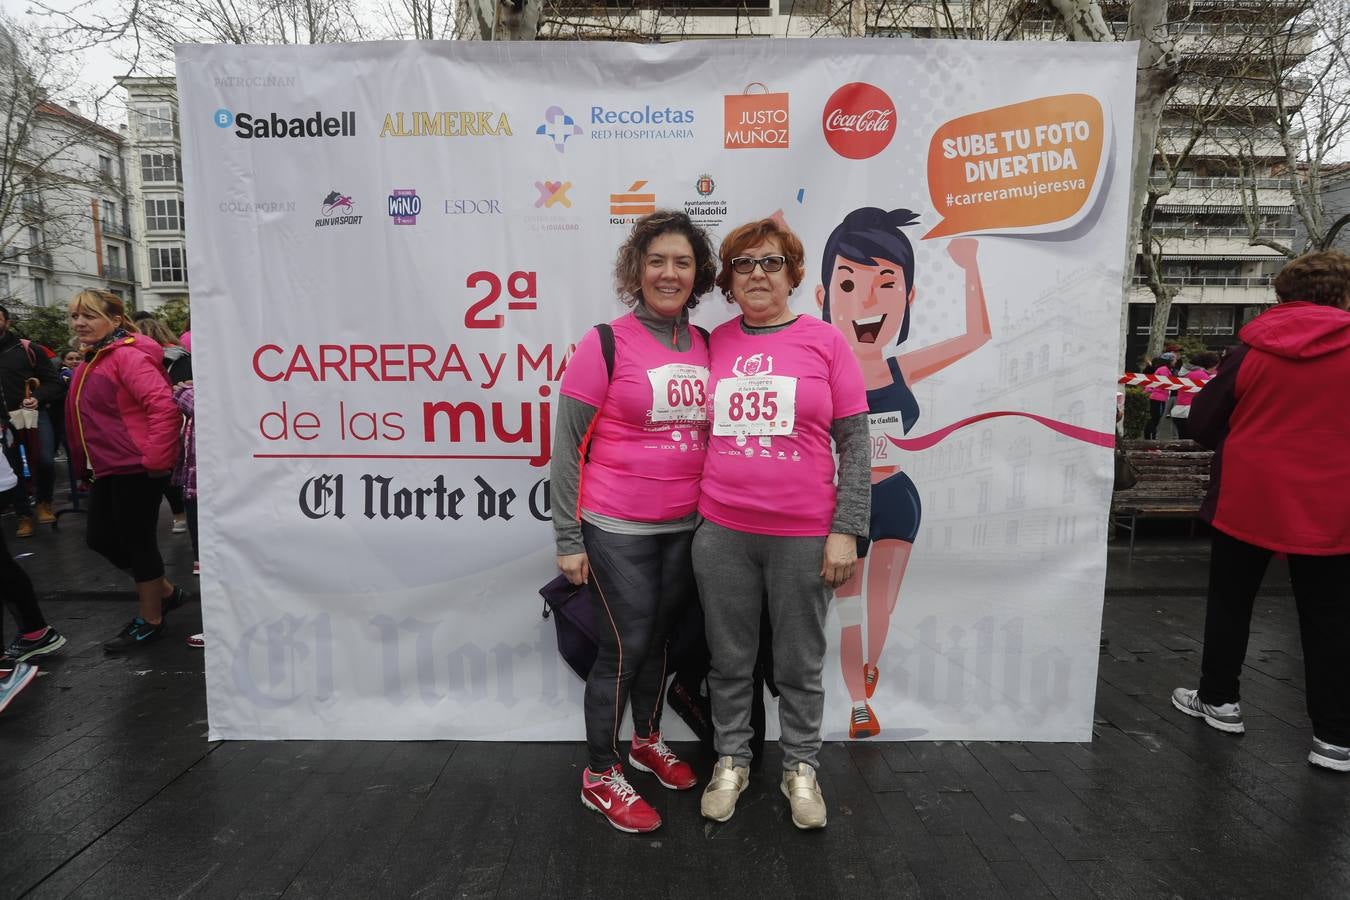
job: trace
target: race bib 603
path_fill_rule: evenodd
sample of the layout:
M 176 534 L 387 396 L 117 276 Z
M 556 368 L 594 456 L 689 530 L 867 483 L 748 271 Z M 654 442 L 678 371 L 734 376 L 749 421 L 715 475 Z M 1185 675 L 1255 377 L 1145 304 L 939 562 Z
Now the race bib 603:
M 708 417 L 706 388 L 708 377 L 707 367 L 676 363 L 672 363 L 647 371 L 652 391 L 650 423 L 687 422 L 706 422 Z

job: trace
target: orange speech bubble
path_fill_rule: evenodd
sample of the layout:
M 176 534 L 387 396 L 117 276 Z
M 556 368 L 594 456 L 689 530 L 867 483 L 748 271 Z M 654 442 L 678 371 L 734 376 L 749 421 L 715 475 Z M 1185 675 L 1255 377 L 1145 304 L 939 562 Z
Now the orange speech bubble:
M 923 237 L 928 238 L 980 231 L 1004 231 L 1021 228 L 1036 233 L 1070 227 L 1095 193 L 1105 141 L 1105 119 L 1101 102 L 1086 94 L 1063 94 L 977 112 L 948 121 L 936 131 L 930 143 L 927 169 L 930 197 L 943 220 Z

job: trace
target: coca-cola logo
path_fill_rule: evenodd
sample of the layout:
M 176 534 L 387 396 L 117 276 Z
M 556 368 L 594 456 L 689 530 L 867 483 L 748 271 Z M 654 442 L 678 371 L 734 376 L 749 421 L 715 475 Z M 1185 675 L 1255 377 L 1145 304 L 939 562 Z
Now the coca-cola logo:
M 896 111 L 890 97 L 878 87 L 861 81 L 843 85 L 833 93 L 825 105 L 822 117 L 822 125 L 826 141 L 837 154 L 850 159 L 865 159 L 877 155 L 889 144 L 896 130 Z

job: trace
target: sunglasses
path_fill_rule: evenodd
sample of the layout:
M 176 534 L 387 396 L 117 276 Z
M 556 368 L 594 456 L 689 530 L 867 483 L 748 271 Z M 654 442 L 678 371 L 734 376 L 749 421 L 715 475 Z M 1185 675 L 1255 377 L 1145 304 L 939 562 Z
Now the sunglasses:
M 782 255 L 772 255 L 761 258 L 743 257 L 737 257 L 730 260 L 730 267 L 736 274 L 747 275 L 752 273 L 757 265 L 766 273 L 776 273 L 784 268 L 787 259 Z

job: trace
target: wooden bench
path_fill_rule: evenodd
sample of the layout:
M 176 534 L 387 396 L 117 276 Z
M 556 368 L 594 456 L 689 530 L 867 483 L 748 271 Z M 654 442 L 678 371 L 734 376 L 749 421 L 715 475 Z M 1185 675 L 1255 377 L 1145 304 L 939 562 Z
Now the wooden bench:
M 1158 441 L 1134 440 L 1124 442 L 1124 448 L 1137 473 L 1137 484 L 1128 490 L 1118 490 L 1113 493 L 1110 515 L 1112 526 L 1130 531 L 1129 558 L 1132 562 L 1137 522 L 1143 518 L 1179 518 L 1192 520 L 1192 532 L 1208 487 L 1212 452 L 1189 440 Z

